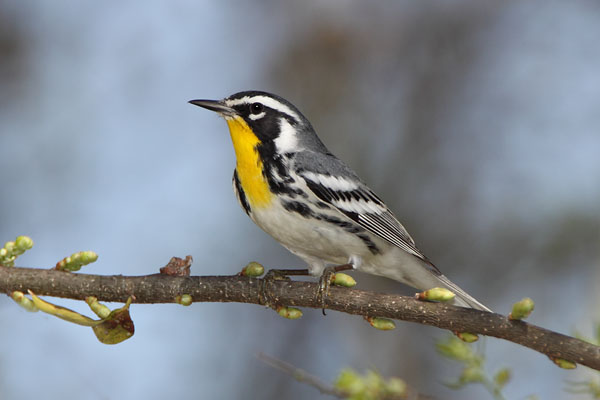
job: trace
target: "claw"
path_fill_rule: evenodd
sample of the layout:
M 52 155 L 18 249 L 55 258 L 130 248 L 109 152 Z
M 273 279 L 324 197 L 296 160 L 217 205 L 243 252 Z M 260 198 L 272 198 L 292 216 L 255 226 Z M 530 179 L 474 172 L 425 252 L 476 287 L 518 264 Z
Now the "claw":
M 317 293 L 317 299 L 318 303 L 320 303 L 322 310 L 323 315 L 326 315 L 325 308 L 325 301 L 329 293 L 330 286 L 335 274 L 335 267 L 329 266 L 324 269 L 319 281 L 319 289 Z
M 329 266 L 324 269 L 319 282 L 319 289 L 317 295 L 317 300 L 321 306 L 323 315 L 326 315 L 325 308 L 325 302 L 329 294 L 329 290 L 336 273 L 342 271 L 354 268 L 352 264 L 348 263 L 348 264 L 339 265 L 335 266 Z

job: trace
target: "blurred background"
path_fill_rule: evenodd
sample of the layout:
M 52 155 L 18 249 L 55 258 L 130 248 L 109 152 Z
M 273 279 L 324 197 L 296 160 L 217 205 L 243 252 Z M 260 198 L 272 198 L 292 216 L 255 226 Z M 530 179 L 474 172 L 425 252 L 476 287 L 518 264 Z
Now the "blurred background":
M 527 295 L 537 302 L 531 322 L 566 334 L 579 331 L 589 335 L 600 318 L 600 7 L 596 1 L 495 2 L 491 1 L 320 1 L 85 3 L 62 0 L 34 4 L 11 0 L 0 3 L 0 242 L 23 234 L 33 237 L 36 246 L 17 261 L 18 266 L 49 267 L 77 250 L 95 250 L 101 257 L 83 272 L 132 275 L 154 273 L 173 256 L 194 255 L 193 275 L 234 274 L 253 259 L 269 267 L 303 267 L 302 263 L 252 224 L 238 206 L 230 186 L 235 159 L 225 123 L 215 115 L 186 103 L 193 98 L 222 98 L 240 90 L 261 89 L 283 95 L 303 111 L 332 152 L 349 163 L 392 208 L 423 250 L 450 278 L 495 311 L 507 313 L 512 303 Z M 269 309 L 245 304 L 133 305 L 131 311 L 137 329 L 134 338 L 116 346 L 101 345 L 89 330 L 40 313 L 30 314 L 0 296 L 0 399 L 32 398 L 118 399 L 122 398 L 291 399 L 319 398 L 319 392 L 265 365 L 255 357 L 259 351 L 286 361 L 331 382 L 343 367 L 378 369 L 384 376 L 400 376 L 421 393 L 445 399 L 490 398 L 480 386 L 456 392 L 443 384 L 459 375 L 459 365 L 437 356 L 433 344 L 448 333 L 435 328 L 400 322 L 393 332 L 378 332 L 358 317 L 309 309 L 299 321 L 284 320 Z M 501 340 L 489 339 L 483 342 L 491 371 L 508 365 L 515 374 L 505 393 L 514 400 L 534 393 L 545 399 L 583 398 L 564 391 L 568 380 L 583 380 L 595 376 L 583 366 L 574 372 L 557 369 L 545 356 Z M 354 273 L 360 288 L 409 294 L 415 291 L 392 281 Z M 81 303 L 58 299 L 49 300 L 91 314 Z

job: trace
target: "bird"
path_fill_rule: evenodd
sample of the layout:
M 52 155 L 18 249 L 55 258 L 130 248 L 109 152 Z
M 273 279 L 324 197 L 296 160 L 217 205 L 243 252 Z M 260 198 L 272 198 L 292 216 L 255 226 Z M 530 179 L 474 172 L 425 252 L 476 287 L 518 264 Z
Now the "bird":
M 447 288 L 455 294 L 453 305 L 491 312 L 488 308 L 451 281 L 417 248 L 414 240 L 388 207 L 358 176 L 348 165 L 331 153 L 318 136 L 308 119 L 290 102 L 277 95 L 262 91 L 252 90 L 235 93 L 221 100 L 192 100 L 188 103 L 216 112 L 226 120 L 236 156 L 236 163 L 232 180 L 233 189 L 240 206 L 253 222 L 291 252 L 306 262 L 308 275 L 323 277 L 327 272 L 351 269 L 392 279 L 422 291 L 436 287 Z

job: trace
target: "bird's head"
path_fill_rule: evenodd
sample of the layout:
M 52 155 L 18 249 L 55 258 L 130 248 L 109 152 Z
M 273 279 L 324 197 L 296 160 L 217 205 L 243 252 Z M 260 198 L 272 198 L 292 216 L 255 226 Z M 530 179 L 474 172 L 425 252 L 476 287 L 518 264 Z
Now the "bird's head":
M 190 103 L 218 113 L 227 121 L 235 147 L 236 137 L 250 133 L 255 136 L 260 146 L 264 148 L 269 148 L 277 154 L 292 153 L 306 149 L 323 151 L 324 147 L 310 123 L 294 105 L 279 96 L 265 92 L 257 91 L 244 91 L 232 95 L 222 100 L 192 100 Z

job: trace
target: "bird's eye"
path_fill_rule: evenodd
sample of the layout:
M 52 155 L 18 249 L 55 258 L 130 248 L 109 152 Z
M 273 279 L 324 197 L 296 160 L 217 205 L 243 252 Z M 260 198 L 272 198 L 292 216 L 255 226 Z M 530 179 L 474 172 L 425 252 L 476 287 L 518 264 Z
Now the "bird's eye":
M 258 102 L 257 102 L 250 104 L 250 112 L 253 114 L 260 114 L 262 111 L 263 113 L 264 108 L 263 104 Z

